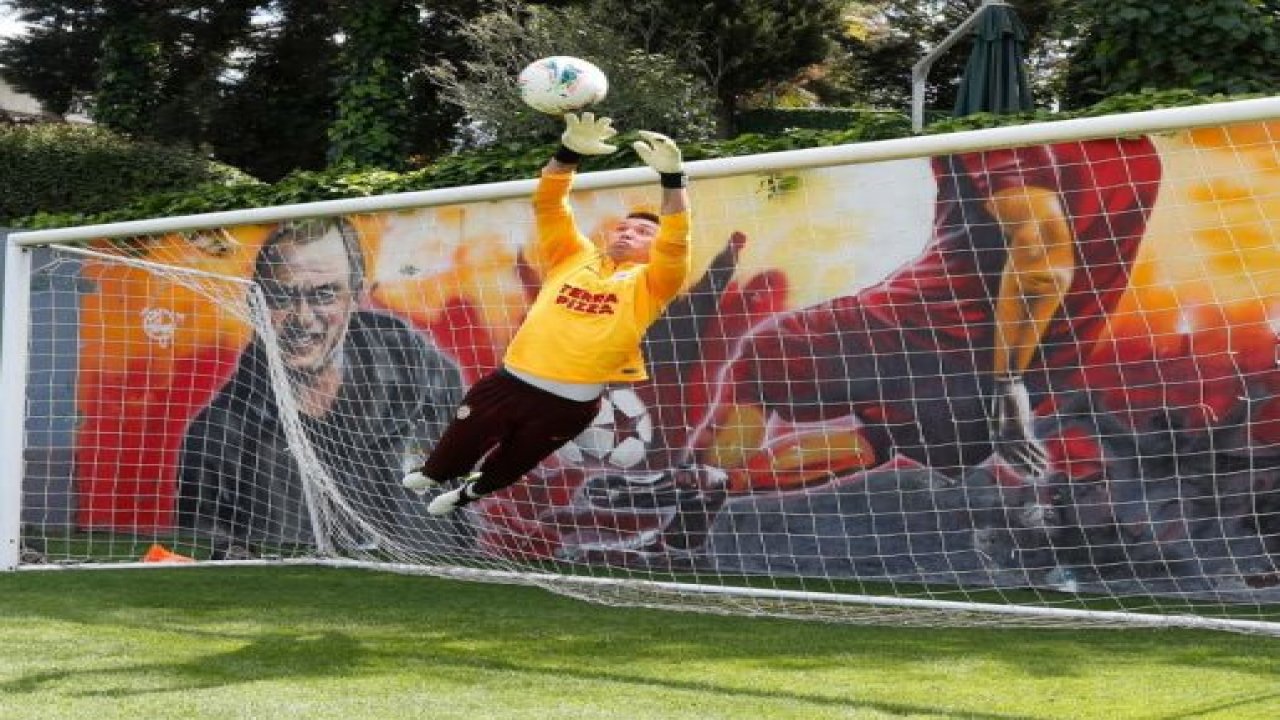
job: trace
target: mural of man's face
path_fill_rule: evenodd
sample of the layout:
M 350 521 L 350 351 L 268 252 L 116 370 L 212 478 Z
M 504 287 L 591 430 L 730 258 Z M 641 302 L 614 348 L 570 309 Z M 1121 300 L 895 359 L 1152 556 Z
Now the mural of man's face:
M 300 373 L 319 373 L 333 362 L 337 349 L 344 339 L 356 301 L 356 288 L 352 288 L 351 265 L 338 227 L 330 227 L 321 238 L 306 243 L 283 242 L 275 247 L 275 257 L 261 281 L 270 309 L 270 320 L 279 338 L 285 363 L 290 370 Z

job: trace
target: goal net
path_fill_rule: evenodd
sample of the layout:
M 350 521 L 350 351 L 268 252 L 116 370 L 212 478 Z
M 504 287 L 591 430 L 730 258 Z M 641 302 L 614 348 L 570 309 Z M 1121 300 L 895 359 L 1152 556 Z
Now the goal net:
M 399 486 L 459 411 L 464 390 L 494 368 L 543 281 L 524 252 L 535 233 L 528 182 L 305 206 L 13 236 L 7 256 L 5 389 L 25 392 L 26 403 L 7 402 L 3 448 L 15 448 L 0 525 L 24 569 L 191 561 L 348 564 L 540 586 L 593 601 L 710 611 L 917 625 L 1173 625 L 1280 634 L 1280 129 L 1280 108 L 1271 100 L 692 164 L 693 270 L 686 287 L 644 339 L 650 379 L 608 387 L 595 422 L 518 484 L 442 519 L 427 515 L 425 498 Z M 647 170 L 582 174 L 571 200 L 579 227 L 589 236 L 659 198 Z

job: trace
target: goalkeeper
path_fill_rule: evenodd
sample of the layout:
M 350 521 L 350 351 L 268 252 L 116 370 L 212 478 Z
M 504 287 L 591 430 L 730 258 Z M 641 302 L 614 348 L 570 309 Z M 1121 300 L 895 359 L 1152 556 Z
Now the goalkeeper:
M 590 425 L 598 412 L 605 383 L 647 380 L 640 344 L 645 332 L 682 288 L 689 271 L 689 205 L 680 149 L 670 138 L 646 130 L 632 147 L 661 178 L 661 215 L 634 211 L 603 233 L 597 246 L 577 229 L 568 199 L 575 171 L 583 156 L 609 154 L 617 149 L 606 142 L 616 134 L 611 119 L 567 114 L 561 147 L 543 169 L 533 200 L 537 235 L 531 256 L 544 281 L 539 293 L 511 343 L 500 368 L 477 382 L 468 392 L 424 466 L 403 478 L 403 486 L 422 493 L 458 478 L 460 484 L 430 501 L 428 512 L 443 516 L 466 504 L 517 482 L 524 474 Z

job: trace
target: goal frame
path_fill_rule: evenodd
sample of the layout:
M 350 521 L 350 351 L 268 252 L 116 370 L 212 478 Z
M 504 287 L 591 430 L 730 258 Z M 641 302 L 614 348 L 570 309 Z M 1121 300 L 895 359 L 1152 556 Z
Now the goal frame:
M 31 297 L 32 250 L 39 246 L 73 245 L 94 239 L 189 231 L 244 224 L 271 223 L 295 219 L 415 209 L 525 197 L 533 193 L 535 179 L 512 181 L 387 195 L 35 231 L 10 232 L 5 242 L 3 344 L 0 365 L 0 398 L 26 398 L 32 318 Z M 1107 116 L 701 161 L 688 162 L 685 169 L 692 180 L 937 156 L 1001 148 L 1157 133 L 1280 119 L 1280 96 Z M 779 602 L 851 603 L 925 609 L 933 611 L 1031 615 L 1066 622 L 1084 619 L 1101 626 L 1178 627 L 1280 635 L 1280 622 L 1259 621 L 1136 612 L 1110 612 L 1054 608 L 692 584 L 618 578 L 556 577 L 545 581 L 571 585 L 610 583 L 705 596 L 731 594 Z M 0 571 L 63 568 L 59 565 L 22 565 L 21 543 L 26 401 L 0 403 Z M 252 560 L 215 563 L 219 565 L 310 564 L 344 567 L 370 567 L 399 572 L 422 572 L 460 578 L 511 582 L 513 573 L 465 568 L 417 568 L 396 564 L 317 558 L 297 560 Z M 583 173 L 575 181 L 575 191 L 612 189 L 651 184 L 653 172 L 646 167 Z M 146 563 L 110 563 L 103 569 L 157 567 Z

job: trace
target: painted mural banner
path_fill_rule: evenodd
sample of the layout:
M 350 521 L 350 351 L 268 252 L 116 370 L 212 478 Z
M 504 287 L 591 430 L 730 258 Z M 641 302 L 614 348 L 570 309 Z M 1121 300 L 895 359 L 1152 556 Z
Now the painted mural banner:
M 597 422 L 519 484 L 471 506 L 455 549 L 506 558 L 663 570 L 1009 585 L 1122 584 L 1160 593 L 1276 593 L 1280 552 L 1280 169 L 1276 122 L 702 180 L 692 183 L 694 269 L 690 283 L 644 340 L 651 379 L 609 388 Z M 522 252 L 533 236 L 528 200 L 507 200 L 150 237 L 126 245 L 131 256 L 257 282 L 316 458 L 379 531 L 441 550 L 422 499 L 397 484 L 438 436 L 468 385 L 495 367 L 541 282 Z M 277 411 L 260 335 L 239 316 L 203 312 L 204 295 L 157 283 L 138 269 L 89 262 L 90 286 L 82 296 L 76 463 L 79 526 L 88 529 L 166 530 L 176 526 L 236 538 L 248 545 L 313 543 L 315 516 Z M 574 193 L 578 225 L 589 234 L 637 209 L 652 209 L 652 187 Z

